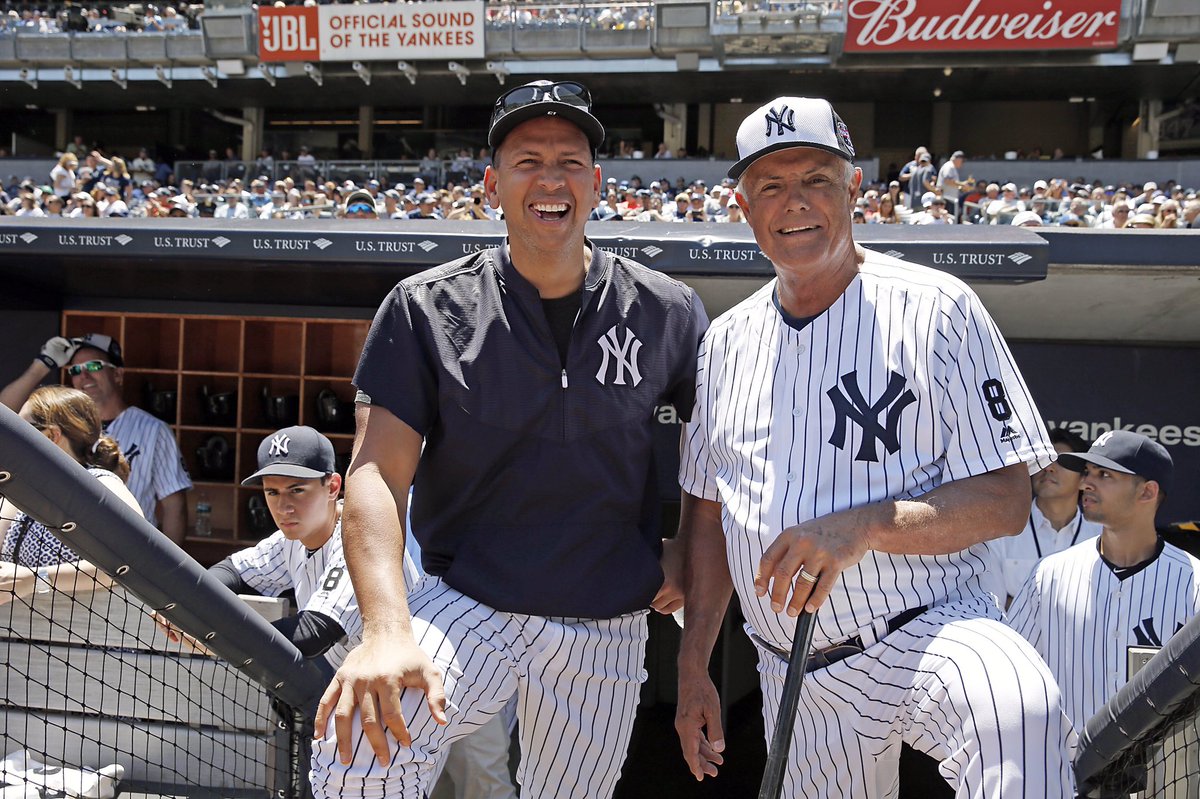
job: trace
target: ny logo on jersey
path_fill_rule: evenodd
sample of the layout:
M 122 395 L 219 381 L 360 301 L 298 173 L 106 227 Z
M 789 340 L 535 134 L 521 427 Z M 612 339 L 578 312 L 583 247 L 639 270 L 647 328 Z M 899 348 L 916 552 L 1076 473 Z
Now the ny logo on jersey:
M 125 460 L 132 466 L 134 460 L 140 453 L 140 449 L 138 445 L 134 443 L 124 454 Z
M 291 438 L 285 434 L 279 434 L 274 436 L 271 440 L 268 457 L 287 456 Z
M 626 372 L 628 372 L 632 382 L 632 386 L 636 387 L 642 380 L 637 361 L 642 342 L 638 340 L 632 330 L 626 328 L 624 342 L 620 341 L 617 326 L 615 325 L 597 340 L 602 352 L 602 363 L 596 375 L 596 380 L 604 386 L 609 369 L 610 355 L 615 365 L 615 379 L 611 382 L 615 385 L 626 385 Z
M 1155 624 L 1152 617 L 1148 617 L 1143 619 L 1132 631 L 1135 638 L 1139 646 L 1148 646 L 1161 647 L 1163 643 L 1155 628 Z M 1183 623 L 1179 623 L 1176 628 L 1175 632 L 1178 632 L 1183 627 Z
M 857 384 L 857 371 L 851 371 L 840 378 L 845 394 L 835 385 L 826 392 L 832 403 L 836 416 L 834 429 L 828 443 L 840 449 L 844 448 L 847 429 L 847 420 L 852 421 L 862 429 L 864 435 L 854 460 L 870 462 L 878 462 L 876 441 L 882 442 L 890 455 L 899 449 L 898 426 L 901 413 L 909 405 L 917 401 L 911 389 L 906 389 L 906 378 L 898 372 L 891 372 L 888 384 L 882 396 L 875 403 L 868 403 Z M 886 420 L 884 424 L 879 423 L 879 414 L 886 409 Z
M 777 135 L 783 136 L 785 129 L 795 133 L 794 112 L 787 105 L 783 105 L 779 110 L 772 108 L 765 114 L 766 126 L 766 136 L 771 138 L 773 129 L 777 129 Z

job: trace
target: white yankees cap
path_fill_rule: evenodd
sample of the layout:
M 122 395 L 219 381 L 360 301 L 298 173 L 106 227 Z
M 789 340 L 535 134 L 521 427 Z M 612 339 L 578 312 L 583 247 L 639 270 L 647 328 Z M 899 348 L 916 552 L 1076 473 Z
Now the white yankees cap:
M 292 426 L 278 431 L 264 439 L 258 449 L 258 471 L 241 482 L 243 486 L 260 485 L 264 476 L 280 476 L 310 479 L 321 478 L 333 473 L 336 469 L 334 448 L 329 439 L 318 431 L 308 426 Z
M 756 160 L 772 152 L 792 147 L 811 147 L 831 152 L 849 161 L 853 159 L 855 152 L 847 127 L 828 101 L 820 98 L 780 97 L 762 106 L 747 117 L 739 127 L 736 138 L 739 160 L 728 171 L 729 177 L 736 179 Z

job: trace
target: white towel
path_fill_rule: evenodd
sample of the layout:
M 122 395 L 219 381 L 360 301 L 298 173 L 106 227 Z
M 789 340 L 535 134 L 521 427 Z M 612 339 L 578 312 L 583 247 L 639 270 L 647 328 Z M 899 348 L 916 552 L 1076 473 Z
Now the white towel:
M 64 794 L 75 799 L 114 799 L 117 785 L 124 775 L 124 767 L 118 764 L 111 764 L 98 770 L 79 769 L 42 763 L 29 749 L 9 753 L 0 764 L 0 780 L 7 785 L 1 799 L 33 799 L 42 793 L 38 790 Z M 32 788 L 32 794 L 17 791 Z

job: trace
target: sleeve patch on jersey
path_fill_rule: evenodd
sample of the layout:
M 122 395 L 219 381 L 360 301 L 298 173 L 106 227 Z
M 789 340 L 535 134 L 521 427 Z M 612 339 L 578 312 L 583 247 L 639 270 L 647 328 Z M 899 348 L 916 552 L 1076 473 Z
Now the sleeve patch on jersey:
M 989 378 L 982 383 L 980 388 L 990 413 L 995 420 L 1002 423 L 999 439 L 1001 443 L 1010 443 L 1022 438 L 1022 434 L 1009 423 L 1013 414 L 1003 383 L 999 379 Z

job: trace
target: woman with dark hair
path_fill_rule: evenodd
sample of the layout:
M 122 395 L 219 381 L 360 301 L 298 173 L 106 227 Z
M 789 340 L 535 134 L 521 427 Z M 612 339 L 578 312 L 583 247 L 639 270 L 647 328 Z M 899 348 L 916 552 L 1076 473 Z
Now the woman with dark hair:
M 20 415 L 82 466 L 120 499 L 141 515 L 139 505 L 124 483 L 129 473 L 129 466 L 114 439 L 102 433 L 99 413 L 92 399 L 82 391 L 62 386 L 43 386 L 33 392 L 20 410 Z M 4 539 L 0 551 L 0 601 L 0 605 L 18 595 L 31 592 L 35 581 L 28 579 L 31 573 L 53 587 L 69 591 L 83 591 L 111 585 L 110 579 L 64 544 L 47 527 L 0 498 L 0 535 Z

